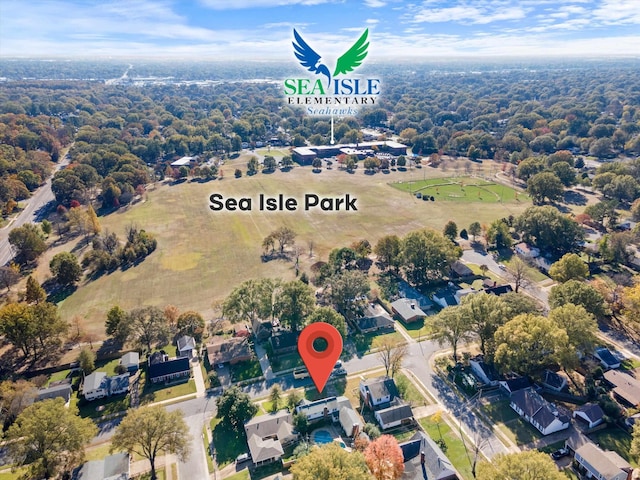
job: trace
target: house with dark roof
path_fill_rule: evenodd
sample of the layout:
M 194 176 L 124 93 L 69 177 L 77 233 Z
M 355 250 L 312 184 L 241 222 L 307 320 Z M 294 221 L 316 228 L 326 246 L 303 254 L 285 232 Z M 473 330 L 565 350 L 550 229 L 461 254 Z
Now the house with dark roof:
M 196 353 L 196 342 L 194 338 L 187 335 L 185 335 L 177 339 L 177 356 L 182 357 L 192 358 Z
M 393 400 L 399 397 L 399 393 L 393 379 L 386 377 L 378 377 L 374 378 L 366 379 L 360 381 L 359 386 L 360 396 L 363 404 L 372 410 L 378 410 L 390 407 Z
M 129 392 L 129 373 L 124 374 L 112 377 L 108 377 L 109 379 L 109 396 L 123 394 Z
M 281 459 L 284 454 L 284 448 L 297 440 L 297 435 L 294 431 L 292 414 L 287 410 L 281 410 L 277 412 L 265 415 L 257 416 L 246 422 L 244 426 L 247 442 L 253 463 L 257 466 L 267 464 Z
M 382 332 L 391 332 L 395 330 L 395 322 L 387 312 L 380 305 L 374 304 L 368 304 L 361 317 L 357 318 L 354 323 L 356 327 L 361 333 Z
M 395 404 L 387 408 L 375 411 L 374 415 L 382 431 L 403 425 L 411 424 L 414 422 L 412 408 L 407 403 L 394 402 Z
M 268 339 L 271 335 L 273 330 L 273 326 L 271 322 L 267 320 L 257 318 L 252 321 L 251 327 L 254 335 L 258 341 L 262 341 Z
M 128 453 L 117 453 L 100 460 L 95 460 L 87 462 L 73 472 L 72 480 L 129 480 L 130 476 L 130 458 Z
M 184 357 L 170 359 L 166 353 L 162 352 L 155 352 L 148 358 L 147 377 L 152 383 L 168 382 L 176 380 L 184 379 L 188 380 L 191 374 L 191 369 L 189 359 Z
M 273 334 L 269 340 L 271 346 L 274 354 L 282 354 L 297 351 L 297 344 L 298 334 L 294 332 L 288 331 L 282 331 Z
M 550 370 L 545 370 L 542 379 L 542 385 L 549 389 L 559 392 L 563 390 L 567 384 L 567 378 L 557 373 Z
M 628 462 L 615 452 L 602 449 L 592 442 L 588 442 L 581 446 L 575 451 L 574 458 L 574 463 L 576 470 L 588 478 L 595 478 L 601 480 L 627 480 L 630 476 L 633 469 Z
M 500 376 L 498 372 L 494 366 L 485 362 L 483 356 L 479 355 L 469 360 L 470 366 L 473 372 L 484 385 L 496 386 L 499 384 Z
M 621 365 L 620 361 L 618 360 L 608 348 L 604 347 L 595 348 L 594 355 L 606 369 L 618 369 Z
M 451 266 L 452 277 L 459 278 L 465 278 L 474 276 L 473 270 L 466 265 L 457 259 Z
M 119 363 L 121 365 L 131 374 L 137 372 L 139 368 L 140 359 L 138 352 L 127 352 L 120 358 Z
M 401 298 L 394 301 L 391 305 L 393 312 L 397 315 L 406 323 L 411 323 L 423 319 L 427 315 L 420 307 L 415 300 L 407 298 Z
M 589 429 L 601 424 L 604 420 L 604 412 L 598 404 L 592 403 L 587 403 L 577 408 L 573 413 L 573 418 L 585 423 Z
M 441 307 L 445 308 L 449 306 L 454 306 L 459 304 L 455 296 L 455 294 L 458 289 L 452 287 L 448 287 L 439 290 L 432 294 L 432 300 Z
M 513 393 L 510 399 L 510 407 L 515 411 L 544 435 L 548 435 L 564 429 L 568 428 L 570 424 L 570 420 L 567 416 L 560 413 L 555 406 L 547 401 L 531 388 L 527 388 Z
M 515 392 L 521 390 L 531 387 L 531 383 L 528 378 L 516 375 L 512 375 L 499 381 L 500 387 L 505 390 L 505 392 L 511 395 Z
M 610 370 L 604 373 L 604 378 L 613 388 L 612 392 L 614 399 L 625 405 L 634 408 L 640 404 L 640 382 L 634 377 L 626 373 L 615 370 Z
M 207 355 L 210 366 L 228 364 L 232 365 L 242 361 L 250 360 L 253 356 L 253 352 L 246 337 L 237 337 L 227 338 L 220 336 L 214 336 L 207 342 Z
M 507 293 L 513 292 L 513 288 L 508 284 L 504 285 L 496 285 L 489 287 L 484 288 L 485 293 L 498 296 L 503 295 Z
M 72 393 L 72 387 L 70 382 L 58 383 L 60 384 L 50 385 L 49 387 L 45 388 L 38 389 L 35 394 L 35 402 L 46 400 L 48 399 L 63 398 L 66 406 L 70 405 L 69 404 Z
M 401 478 L 403 480 L 458 480 L 462 478 L 450 461 L 435 442 L 424 432 L 418 430 L 410 440 L 399 445 L 402 451 L 404 462 L 404 472 Z

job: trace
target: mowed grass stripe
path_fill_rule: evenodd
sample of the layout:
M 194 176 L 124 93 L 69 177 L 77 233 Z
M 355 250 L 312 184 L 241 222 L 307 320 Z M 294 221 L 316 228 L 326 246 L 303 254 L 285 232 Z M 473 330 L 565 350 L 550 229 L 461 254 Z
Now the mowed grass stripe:
M 223 299 L 236 285 L 249 278 L 279 277 L 288 280 L 295 278 L 294 263 L 282 260 L 262 261 L 262 241 L 267 234 L 285 224 L 298 233 L 296 243 L 304 252 L 300 257 L 300 272 L 309 272 L 310 265 L 319 260 L 326 260 L 331 249 L 348 245 L 357 240 L 366 239 L 373 245 L 384 235 L 391 234 L 402 236 L 412 230 L 428 227 L 441 231 L 447 220 L 455 220 L 460 228 L 466 228 L 473 221 L 487 223 L 510 214 L 519 215 L 530 203 L 526 202 L 500 203 L 425 202 L 403 191 L 390 187 L 389 183 L 410 178 L 411 172 L 395 172 L 388 175 L 378 174 L 371 176 L 359 171 L 353 174 L 335 170 L 314 174 L 309 169 L 296 167 L 291 171 L 236 179 L 228 177 L 206 183 L 184 183 L 172 186 L 160 186 L 147 192 L 148 201 L 99 219 L 104 229 L 116 232 L 122 240 L 127 226 L 133 223 L 156 235 L 159 248 L 140 264 L 125 271 L 120 270 L 83 284 L 60 305 L 61 314 L 69 321 L 75 314 L 86 318 L 85 330 L 98 338 L 104 337 L 104 323 L 107 310 L 116 304 L 127 310 L 144 305 L 175 305 L 181 310 L 197 310 L 206 316 L 212 314 L 212 303 Z M 306 193 L 337 197 L 348 193 L 357 199 L 358 212 L 324 212 L 317 210 L 305 212 L 302 202 Z M 214 212 L 209 209 L 209 195 L 217 191 L 227 197 L 251 197 L 254 204 L 252 212 Z M 299 200 L 297 212 L 258 212 L 257 199 L 259 192 L 274 196 L 280 193 Z M 314 243 L 314 258 L 308 257 L 308 243 L 312 239 Z

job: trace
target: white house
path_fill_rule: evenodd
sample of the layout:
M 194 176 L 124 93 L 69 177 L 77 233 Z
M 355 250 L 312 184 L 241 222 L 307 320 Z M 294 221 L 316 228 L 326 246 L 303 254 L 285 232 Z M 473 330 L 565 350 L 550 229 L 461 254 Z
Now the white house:
M 377 410 L 389 407 L 394 399 L 400 397 L 397 388 L 393 379 L 386 377 L 377 377 L 375 378 L 361 380 L 359 385 L 360 395 L 363 402 L 366 405 L 372 410 Z
M 294 442 L 297 438 L 297 434 L 294 433 L 292 414 L 286 410 L 282 410 L 273 413 L 252 418 L 244 426 L 248 445 L 251 455 L 252 460 L 256 466 L 269 463 L 279 460 L 284 455 L 284 451 L 283 447 Z
M 594 478 L 600 480 L 627 480 L 630 476 L 632 469 L 631 465 L 619 455 L 616 452 L 603 450 L 590 441 L 575 450 L 574 460 L 577 465 L 577 470 L 584 473 L 587 478 Z
M 377 410 L 374 415 L 382 430 L 385 430 L 413 422 L 413 413 L 410 405 L 402 403 L 381 410 Z
M 566 416 L 559 413 L 557 409 L 543 398 L 531 388 L 527 388 L 513 393 L 510 399 L 510 407 L 515 411 L 544 435 L 548 435 L 567 428 L 570 426 L 570 419 Z
M 470 366 L 473 372 L 484 385 L 498 386 L 500 377 L 497 371 L 493 365 L 487 364 L 482 356 L 478 356 L 473 358 L 469 361 Z
M 331 397 L 325 398 L 311 402 L 305 400 L 295 408 L 297 413 L 304 413 L 309 421 L 312 421 L 324 417 L 337 416 L 343 408 L 353 409 L 349 400 L 343 396 L 339 397 Z
M 190 358 L 195 355 L 196 349 L 196 343 L 194 338 L 187 335 L 185 335 L 177 339 L 177 356 Z
M 362 428 L 362 421 L 356 411 L 352 407 L 350 403 L 347 407 L 346 404 L 339 412 L 339 420 L 340 424 L 348 437 L 355 438 L 360 432 Z
M 109 388 L 109 381 L 106 373 L 96 371 L 85 377 L 82 389 L 83 395 L 87 401 L 90 401 L 108 396 Z
M 185 156 L 171 163 L 171 166 L 174 167 L 188 166 L 192 163 L 191 162 L 196 158 L 194 157 Z
M 531 246 L 525 242 L 522 242 L 515 245 L 515 250 L 517 254 L 527 259 L 534 259 L 540 256 L 540 249 Z
M 588 428 L 593 428 L 596 426 L 601 424 L 604 420 L 604 412 L 598 404 L 588 403 L 583 405 L 576 409 L 573 413 L 573 418 L 582 420 L 587 424 Z

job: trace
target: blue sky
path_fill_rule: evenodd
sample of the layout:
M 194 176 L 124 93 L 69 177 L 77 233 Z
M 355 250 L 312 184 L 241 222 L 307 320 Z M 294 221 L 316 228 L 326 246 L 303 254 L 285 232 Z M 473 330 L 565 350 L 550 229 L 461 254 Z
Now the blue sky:
M 640 0 L 428 0 L 408 2 L 393 0 L 336 1 L 332 0 L 174 0 L 28 0 L 0 0 L 0 56 L 41 56 L 80 57 L 123 56 L 199 58 L 247 60 L 291 60 L 292 28 L 296 28 L 316 51 L 335 58 L 353 43 L 365 28 L 370 28 L 369 61 L 399 58 L 570 55 L 606 56 L 618 54 L 640 56 Z

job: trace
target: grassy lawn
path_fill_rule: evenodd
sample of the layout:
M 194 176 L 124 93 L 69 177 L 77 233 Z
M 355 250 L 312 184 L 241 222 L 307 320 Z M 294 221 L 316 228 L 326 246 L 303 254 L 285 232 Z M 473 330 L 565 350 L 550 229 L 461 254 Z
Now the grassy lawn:
M 483 198 L 476 203 L 460 202 L 423 202 L 388 184 L 401 180 L 407 181 L 414 175 L 438 175 L 438 171 L 425 170 L 366 175 L 359 169 L 352 175 L 336 169 L 314 174 L 311 168 L 296 167 L 290 171 L 234 179 L 230 167 L 224 169 L 224 179 L 205 183 L 187 183 L 149 187 L 145 201 L 100 218 L 103 231 L 109 230 L 123 238 L 127 225 L 136 224 L 155 235 L 158 243 L 157 249 L 138 265 L 124 271 L 118 270 L 92 281 L 83 280 L 76 291 L 59 304 L 61 317 L 70 319 L 77 315 L 84 318 L 84 331 L 97 340 L 104 337 L 104 315 L 115 303 L 127 311 L 136 307 L 153 305 L 162 308 L 171 303 L 181 310 L 194 310 L 206 315 L 212 314 L 212 304 L 225 298 L 235 286 L 250 278 L 278 277 L 286 281 L 296 278 L 293 263 L 285 260 L 262 261 L 262 241 L 269 233 L 283 225 L 293 228 L 297 234 L 296 245 L 305 245 L 312 239 L 314 243 L 314 257 L 300 256 L 300 271 L 309 273 L 310 265 L 321 259 L 326 261 L 329 251 L 337 246 L 348 245 L 356 239 L 365 238 L 373 245 L 385 234 L 403 235 L 420 227 L 430 227 L 440 231 L 449 219 L 463 226 L 472 222 L 489 223 L 495 219 L 521 213 L 530 203 L 520 194 L 521 201 L 507 204 L 489 203 Z M 299 208 L 299 212 L 260 212 L 257 207 L 257 192 L 297 198 L 301 204 L 309 190 L 321 196 L 335 196 L 337 192 L 348 192 L 357 199 L 358 213 L 350 216 L 346 229 L 343 215 Z M 251 212 L 212 212 L 207 206 L 211 192 L 221 193 L 225 198 L 249 196 L 254 204 Z M 41 283 L 48 272 L 42 271 L 37 278 Z
M 157 480 L 166 480 L 166 472 L 164 467 L 159 467 L 157 468 L 156 469 L 156 474 Z M 151 476 L 150 472 L 148 472 L 135 477 L 132 477 L 133 480 L 150 480 Z
M 357 336 L 354 340 L 358 353 L 366 354 L 376 350 L 387 338 L 397 342 L 404 342 L 404 337 L 398 332 L 394 332 L 383 334 L 369 333 Z
M 503 433 L 519 446 L 524 445 L 540 438 L 540 433 L 532 426 L 520 418 L 516 418 L 505 423 L 499 424 L 498 427 Z
M 634 467 L 638 467 L 638 464 L 630 454 L 631 442 L 632 438 L 631 435 L 619 428 L 610 428 L 596 432 L 589 436 L 591 440 L 600 445 L 601 449 L 614 451 L 626 460 Z
M 77 404 L 79 411 L 79 415 L 84 418 L 96 418 L 120 412 L 126 411 L 130 405 L 130 397 L 128 393 L 127 396 L 119 395 L 91 401 L 87 401 L 82 398 L 77 399 Z M 72 395 L 72 403 L 74 398 Z
M 111 444 L 107 442 L 106 444 L 100 445 L 96 447 L 90 448 L 85 449 L 85 461 L 100 460 L 112 454 L 109 451 Z
M 473 478 L 471 471 L 471 463 L 470 459 L 467 455 L 464 444 L 460 438 L 451 430 L 450 426 L 442 420 L 439 425 L 432 421 L 432 417 L 427 417 L 419 420 L 420 424 L 430 437 L 436 442 L 441 439 L 445 441 L 446 449 L 445 454 L 465 480 L 469 480 Z
M 518 414 L 509 406 L 509 400 L 501 400 L 503 401 L 494 402 L 487 404 L 482 405 L 481 410 L 495 423 L 503 423 L 514 420 L 519 418 Z
M 470 177 L 460 177 L 458 178 L 441 178 L 411 181 L 404 181 L 392 184 L 393 187 L 406 192 L 420 193 L 435 197 L 436 201 L 440 200 L 454 202 L 480 202 L 487 203 L 510 202 L 528 202 L 529 198 L 525 193 L 519 192 L 507 186 Z
M 287 354 L 277 355 L 278 356 L 273 355 L 269 358 L 271 364 L 274 371 L 279 371 L 286 370 L 299 367 L 304 365 L 304 364 L 298 352 L 292 352 Z
M 213 441 L 215 449 L 216 461 L 219 468 L 222 468 L 236 460 L 237 456 L 248 451 L 248 447 L 246 441 L 244 433 L 237 432 L 224 427 L 219 418 L 213 418 L 211 421 L 211 428 L 213 437 Z
M 640 360 L 633 358 L 626 358 L 622 363 L 622 367 L 628 370 L 632 370 L 640 367 Z
M 427 338 L 431 331 L 431 327 L 429 317 L 428 317 L 409 323 L 404 323 L 402 320 L 396 319 L 396 325 L 399 325 L 400 328 L 404 328 L 405 330 L 412 338 L 421 340 Z
M 527 273 L 530 279 L 534 282 L 539 282 L 549 280 L 550 278 L 536 268 L 528 266 L 527 269 Z M 502 262 L 508 267 L 506 268 L 511 268 L 511 264 L 513 257 L 510 259 L 503 259 Z
M 428 399 L 424 397 L 409 378 L 402 373 L 398 373 L 395 377 L 395 381 L 403 397 L 403 399 L 410 403 L 413 406 L 423 406 L 431 403 Z
M 282 147 L 280 148 L 274 147 L 270 148 L 264 148 L 256 149 L 255 151 L 258 155 L 267 156 L 269 155 L 275 157 L 273 158 L 283 157 L 287 155 L 291 155 L 287 147 Z
M 244 469 L 244 470 L 225 478 L 225 480 L 251 480 L 248 469 Z
M 184 382 L 167 386 L 163 384 L 156 385 L 152 384 L 146 384 L 140 396 L 140 405 L 162 401 L 182 396 L 196 393 L 195 381 L 191 378 L 188 382 Z
M 214 466 L 212 458 L 209 452 L 210 452 L 208 436 L 205 427 L 203 427 L 202 430 L 202 436 L 204 447 L 206 454 L 204 455 L 206 455 L 208 470 L 210 474 L 214 472 Z
M 237 364 L 230 366 L 232 380 L 235 382 L 259 377 L 263 374 L 259 361 L 255 358 L 247 361 L 240 362 Z
M 19 480 L 22 476 L 23 475 L 27 473 L 28 469 L 27 467 L 23 467 L 16 469 L 14 473 L 10 470 L 5 472 L 0 473 L 0 480 Z
M 68 369 L 66 370 L 61 370 L 63 371 L 53 373 L 49 378 L 48 385 L 54 382 L 65 379 L 70 376 L 72 370 Z

